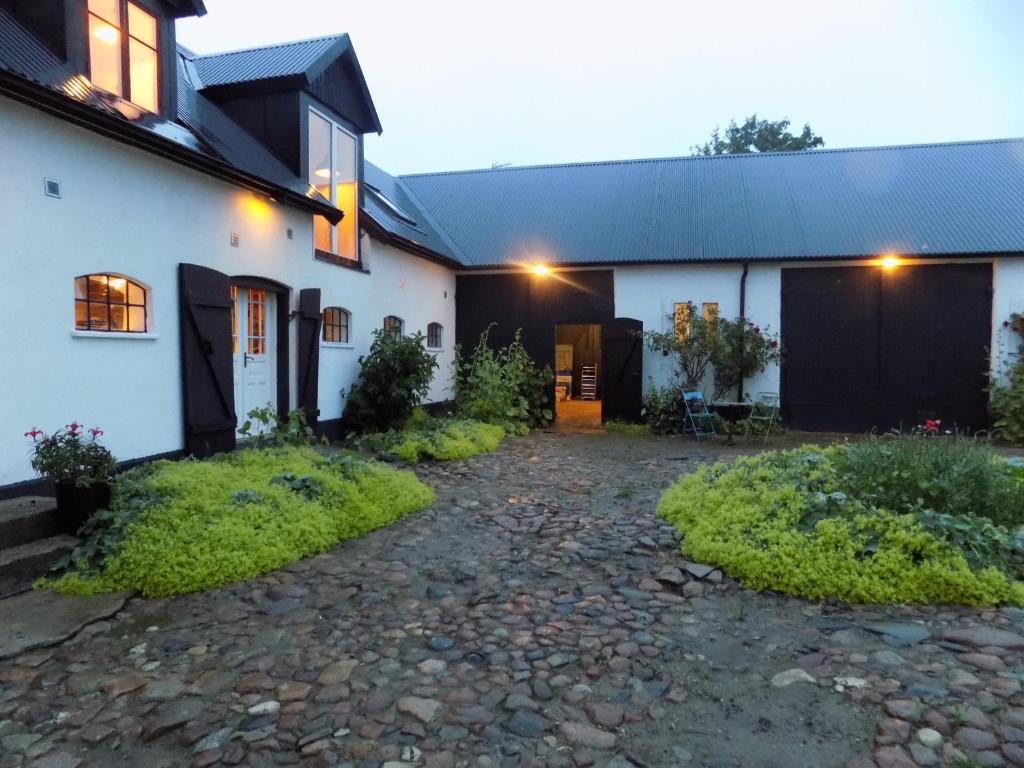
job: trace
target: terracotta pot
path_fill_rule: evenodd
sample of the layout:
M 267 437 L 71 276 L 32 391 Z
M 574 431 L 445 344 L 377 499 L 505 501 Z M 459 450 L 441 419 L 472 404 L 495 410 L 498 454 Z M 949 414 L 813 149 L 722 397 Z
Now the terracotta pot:
M 72 533 L 77 532 L 86 521 L 97 511 L 108 506 L 111 498 L 111 491 L 110 484 L 106 481 L 92 481 L 88 486 L 79 486 L 69 479 L 56 482 L 56 494 L 57 506 L 67 530 Z

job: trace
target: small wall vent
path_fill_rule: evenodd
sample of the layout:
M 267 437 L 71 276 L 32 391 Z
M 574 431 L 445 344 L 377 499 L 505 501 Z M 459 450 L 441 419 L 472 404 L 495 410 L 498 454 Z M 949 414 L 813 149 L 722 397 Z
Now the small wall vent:
M 231 247 L 239 247 L 240 243 L 240 237 L 238 233 L 230 233 L 230 243 Z
M 292 228 L 287 228 L 287 239 L 292 240 L 293 238 L 293 232 Z
M 49 178 L 44 178 L 44 191 L 47 196 L 58 199 L 62 197 L 61 183 L 57 180 Z

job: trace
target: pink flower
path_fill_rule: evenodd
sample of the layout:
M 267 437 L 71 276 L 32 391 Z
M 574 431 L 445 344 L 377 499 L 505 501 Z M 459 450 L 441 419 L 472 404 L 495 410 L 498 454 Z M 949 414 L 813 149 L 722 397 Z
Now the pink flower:
M 71 424 L 67 425 L 66 424 L 67 428 L 72 435 L 77 435 L 79 431 L 83 426 L 76 421 L 73 421 Z
M 103 430 L 97 427 L 91 427 L 88 431 L 94 439 L 99 436 L 104 434 Z
M 35 441 L 38 441 L 41 435 L 45 439 L 46 436 L 44 432 L 35 427 L 34 427 L 29 431 L 23 434 L 25 435 L 23 436 L 30 437 Z

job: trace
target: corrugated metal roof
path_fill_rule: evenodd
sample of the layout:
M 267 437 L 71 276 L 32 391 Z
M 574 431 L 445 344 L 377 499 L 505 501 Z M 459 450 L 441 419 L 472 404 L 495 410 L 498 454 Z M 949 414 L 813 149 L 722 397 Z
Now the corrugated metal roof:
M 418 205 L 401 182 L 366 160 L 364 164 L 364 200 L 363 211 L 387 231 L 405 240 L 418 245 L 454 262 L 461 263 L 461 259 L 437 227 L 431 216 Z
M 334 35 L 325 37 L 270 46 L 195 57 L 195 65 L 203 87 L 209 87 L 302 75 L 334 47 L 343 41 L 348 42 L 348 35 Z
M 74 72 L 7 12 L 0 8 L 0 69 L 110 116 L 118 118 L 125 124 L 144 129 L 155 137 L 170 141 L 202 157 L 222 162 L 249 176 L 258 178 L 281 190 L 296 194 L 327 208 L 334 208 L 308 184 L 295 176 L 262 145 L 240 128 L 214 104 L 196 91 L 188 70 L 190 64 L 186 55 L 178 54 L 178 116 L 173 121 L 145 111 L 125 100 L 93 87 L 87 78 Z
M 499 266 L 517 262 L 596 263 L 827 258 L 857 257 L 891 252 L 912 255 L 1024 252 L 1024 138 L 960 143 L 604 162 L 400 176 L 417 201 L 437 222 L 467 266 Z

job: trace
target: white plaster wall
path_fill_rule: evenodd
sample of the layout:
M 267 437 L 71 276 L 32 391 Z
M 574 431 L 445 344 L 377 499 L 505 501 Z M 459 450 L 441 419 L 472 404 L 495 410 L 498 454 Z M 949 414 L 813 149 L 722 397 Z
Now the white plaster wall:
M 292 287 L 291 308 L 296 308 L 300 288 L 321 287 L 323 305 L 339 304 L 353 311 L 356 343 L 354 350 L 323 350 L 320 383 L 322 420 L 341 415 L 339 389 L 348 388 L 363 341 L 387 313 L 406 318 L 410 330 L 436 318 L 446 326 L 446 347 L 454 336 L 454 279 L 446 269 L 394 250 L 370 248 L 370 276 L 313 259 L 311 215 L 74 126 L 0 96 L 0 262 L 4 276 L 0 288 L 0 485 L 31 479 L 26 431 L 34 426 L 50 431 L 75 419 L 105 429 L 104 441 L 120 460 L 178 450 L 183 446 L 177 276 L 179 262 L 199 263 L 232 275 L 252 275 L 276 280 Z M 150 334 L 147 338 L 79 337 L 74 335 L 74 276 L 96 272 L 119 273 L 142 282 L 151 288 Z M 296 388 L 295 337 L 297 322 L 291 322 L 289 374 L 293 408 Z M 43 196 L 44 176 L 62 183 L 62 200 Z M 434 296 L 448 290 L 450 311 Z M 240 234 L 240 247 L 230 247 L 230 233 Z M 432 396 L 443 397 L 443 384 L 436 384 Z M 348 359 L 332 360 L 330 353 L 348 353 Z
M 455 323 L 455 276 L 451 269 L 381 243 L 364 235 L 361 242 L 362 257 L 370 273 L 364 274 L 346 270 L 343 279 L 322 286 L 322 306 L 340 306 L 350 312 L 350 345 L 321 344 L 319 404 L 322 419 L 339 418 L 344 406 L 342 391 L 347 393 L 358 375 L 359 357 L 368 353 L 374 329 L 382 328 L 385 316 L 395 315 L 404 319 L 406 333 L 426 332 L 428 323 L 439 322 L 443 326 L 442 347 L 436 354 L 439 364 L 427 400 L 436 403 L 450 398 L 451 365 L 454 358 Z
M 629 317 L 642 321 L 645 330 L 667 331 L 673 327 L 671 318 L 674 303 L 692 302 L 699 313 L 704 302 L 718 302 L 720 316 L 731 318 L 739 316 L 739 295 L 742 264 L 678 264 L 617 267 L 615 271 L 615 313 L 617 317 Z M 779 333 L 781 304 L 781 271 L 778 265 L 751 264 L 746 282 L 746 316 L 765 330 L 774 334 Z M 644 348 L 644 392 L 652 385 L 665 386 L 672 381 L 673 359 Z M 750 395 L 760 391 L 779 392 L 779 366 L 771 365 L 760 374 L 747 380 L 744 392 Z
M 1017 358 L 1021 340 L 1020 336 L 1009 329 L 1003 327 L 1003 322 L 1008 320 L 1011 312 L 1024 313 L 1024 257 L 994 259 L 993 291 L 992 374 L 1005 383 L 1009 371 Z

